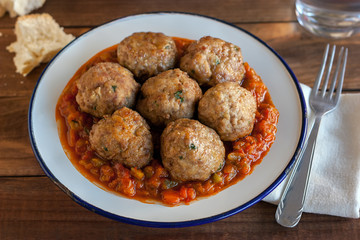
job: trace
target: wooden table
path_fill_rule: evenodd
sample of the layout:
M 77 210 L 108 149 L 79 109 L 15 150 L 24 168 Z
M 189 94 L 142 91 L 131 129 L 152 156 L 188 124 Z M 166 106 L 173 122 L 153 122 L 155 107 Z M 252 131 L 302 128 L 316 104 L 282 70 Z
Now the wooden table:
M 274 217 L 276 207 L 270 204 L 261 202 L 238 214 L 220 221 L 195 227 L 168 229 L 158 229 L 135 226 L 111 220 L 91 212 L 80 206 L 63 193 L 43 172 L 33 154 L 28 138 L 27 119 L 29 101 L 34 87 L 40 74 L 46 65 L 44 64 L 37 68 L 26 77 L 17 74 L 12 60 L 13 56 L 4 48 L 16 39 L 13 32 L 15 20 L 7 15 L 0 19 L 0 95 L 0 239 L 210 239 L 360 239 L 360 220 L 305 213 L 297 227 L 290 229 L 282 227 L 275 222 Z M 348 46 L 350 52 L 344 88 L 346 92 L 360 92 L 360 70 L 359 66 L 360 46 L 360 36 L 335 41 L 315 37 L 304 31 L 296 22 L 293 0 L 252 0 L 227 0 L 223 1 L 213 0 L 202 1 L 198 0 L 169 1 L 163 0 L 135 0 L 129 1 L 107 0 L 48 0 L 44 6 L 36 12 L 48 12 L 68 32 L 77 36 L 93 27 L 113 19 L 133 14 L 154 11 L 173 11 L 190 12 L 207 15 L 230 22 L 249 31 L 265 41 L 282 56 L 292 69 L 301 83 L 312 85 L 319 67 L 325 42 L 331 42 Z

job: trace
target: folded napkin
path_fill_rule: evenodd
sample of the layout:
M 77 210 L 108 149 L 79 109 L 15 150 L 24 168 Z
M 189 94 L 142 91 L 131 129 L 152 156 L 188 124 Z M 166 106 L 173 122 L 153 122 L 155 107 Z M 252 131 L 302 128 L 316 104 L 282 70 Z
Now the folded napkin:
M 332 112 L 324 116 L 321 122 L 316 145 L 304 207 L 304 212 L 323 214 L 353 218 L 360 218 L 360 108 L 360 94 L 342 94 L 340 100 L 338 107 Z M 280 185 L 263 200 L 277 205 L 288 180 L 288 176 Z M 308 102 L 311 88 L 302 84 L 302 88 L 308 107 L 309 115 L 308 134 L 313 125 L 313 118 Z

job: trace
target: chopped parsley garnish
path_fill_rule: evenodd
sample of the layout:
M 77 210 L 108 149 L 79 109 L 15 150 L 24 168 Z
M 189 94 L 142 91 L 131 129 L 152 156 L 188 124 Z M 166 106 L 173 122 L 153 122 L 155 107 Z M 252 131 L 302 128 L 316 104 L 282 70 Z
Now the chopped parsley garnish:
M 220 60 L 217 56 L 215 60 L 215 65 L 216 65 L 220 64 Z
M 191 143 L 189 147 L 191 150 L 194 150 L 198 148 L 193 144 L 195 143 Z
M 112 88 L 115 93 L 117 86 L 116 85 L 112 85 Z
M 182 90 L 178 91 L 174 94 L 176 99 L 179 99 L 181 103 L 182 102 L 184 101 L 184 99 L 182 95 Z
M 223 164 L 221 162 L 217 170 L 215 171 L 220 171 L 222 168 Z
M 108 151 L 108 148 L 107 147 L 103 147 L 104 150 L 107 151 Z

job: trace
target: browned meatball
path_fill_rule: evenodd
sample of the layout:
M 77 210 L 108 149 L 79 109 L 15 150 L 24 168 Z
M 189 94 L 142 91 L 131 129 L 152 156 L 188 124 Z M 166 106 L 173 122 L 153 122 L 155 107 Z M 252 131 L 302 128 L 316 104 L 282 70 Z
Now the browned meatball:
M 165 71 L 154 77 L 148 79 L 141 87 L 139 99 L 137 103 L 137 110 L 148 120 L 155 126 L 163 126 L 170 122 L 179 118 L 192 118 L 198 102 L 202 96 L 202 92 L 197 82 L 189 77 L 187 73 L 177 69 Z
M 239 47 L 233 44 L 217 38 L 207 36 L 190 44 L 180 62 L 180 68 L 188 73 L 193 78 L 197 80 L 200 86 L 204 85 L 209 86 L 214 86 L 219 83 L 229 81 L 234 81 L 241 82 L 244 76 L 245 72 L 241 51 Z
M 170 37 L 167 36 L 162 33 L 144 32 L 137 32 L 121 41 L 117 49 L 117 54 L 119 63 L 134 73 L 135 77 L 142 81 L 163 71 L 173 68 L 175 65 L 177 53 L 177 49 L 174 40 Z
M 251 92 L 242 87 L 236 82 L 224 82 L 226 83 L 221 83 L 213 87 L 206 91 L 203 97 L 199 102 L 198 111 L 198 117 L 201 122 L 217 131 L 223 141 L 234 141 L 251 133 L 255 122 L 255 115 L 257 108 L 255 97 L 253 96 Z
M 162 162 L 164 166 L 169 172 L 172 178 L 182 181 L 198 180 L 203 181 L 209 178 L 211 174 L 222 168 L 225 156 L 225 147 L 216 132 L 212 129 L 202 124 L 196 120 L 188 119 L 179 119 L 168 124 L 161 136 L 161 152 Z
M 93 125 L 89 139 L 91 146 L 97 153 L 101 157 L 108 160 L 112 160 L 123 164 L 129 167 L 135 167 L 140 168 L 148 164 L 152 157 L 153 151 L 152 135 L 151 135 L 149 126 L 143 118 L 137 112 L 125 107 L 124 107 L 114 112 L 112 116 L 106 117 Z
M 137 93 L 141 85 L 135 81 L 131 72 L 117 63 L 105 62 L 103 63 L 99 63 L 87 70 L 77 81 L 78 92 L 76 96 L 76 100 L 82 111 L 89 113 L 97 117 L 101 117 L 106 114 L 112 114 L 115 110 L 124 106 L 129 107 L 134 107 Z

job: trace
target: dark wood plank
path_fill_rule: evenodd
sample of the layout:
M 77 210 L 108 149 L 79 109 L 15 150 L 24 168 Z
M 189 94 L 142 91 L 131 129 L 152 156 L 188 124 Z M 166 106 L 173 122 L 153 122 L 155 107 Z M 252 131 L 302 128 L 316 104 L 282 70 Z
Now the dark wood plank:
M 356 220 L 333 217 L 322 215 L 304 214 L 301 222 L 296 228 L 292 229 L 283 228 L 277 224 L 274 219 L 275 206 L 261 202 L 242 212 L 226 219 L 209 224 L 186 228 L 164 229 L 141 227 L 118 222 L 108 219 L 83 208 L 73 201 L 46 177 L 24 177 L 13 178 L 1 177 L 0 182 L 0 239 L 133 239 L 264 239 L 304 239 L 305 235 L 307 239 L 331 239 L 341 230 L 342 239 L 360 239 L 360 222 Z
M 40 13 L 45 12 L 50 14 L 62 25 L 67 27 L 78 26 L 95 26 L 120 17 L 147 12 L 166 11 L 188 12 L 205 15 L 222 19 L 233 23 L 248 22 L 276 22 L 295 21 L 294 4 L 294 0 L 271 0 L 273 1 L 263 0 L 254 1 L 240 0 L 236 1 L 232 0 L 219 1 L 215 0 L 201 1 L 186 0 L 180 1 L 155 0 L 151 1 L 144 0 L 132 1 L 106 0 L 106 2 L 95 0 L 79 0 L 73 1 L 69 0 L 57 1 L 48 0 L 43 7 L 33 12 Z M 7 15 L 0 20 L 0 28 L 11 28 L 16 19 L 11 18 Z
M 13 176 L 36 175 L 44 174 L 36 160 L 30 146 L 27 124 L 27 114 L 29 101 L 29 97 L 10 97 L 4 98 L 0 98 L 0 152 L 0 176 Z

